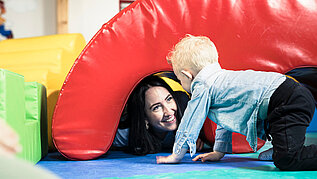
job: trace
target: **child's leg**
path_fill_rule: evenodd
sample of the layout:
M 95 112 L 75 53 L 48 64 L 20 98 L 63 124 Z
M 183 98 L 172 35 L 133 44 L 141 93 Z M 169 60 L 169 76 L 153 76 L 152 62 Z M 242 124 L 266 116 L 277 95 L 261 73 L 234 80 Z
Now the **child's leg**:
M 308 127 L 313 115 L 315 107 L 314 103 L 314 99 L 309 91 L 293 81 L 289 79 L 281 85 L 274 93 L 271 98 L 268 118 L 269 128 L 269 132 L 272 137 L 273 155 L 274 164 L 281 170 L 317 170 L 317 145 L 305 146 L 304 145 L 306 129 Z

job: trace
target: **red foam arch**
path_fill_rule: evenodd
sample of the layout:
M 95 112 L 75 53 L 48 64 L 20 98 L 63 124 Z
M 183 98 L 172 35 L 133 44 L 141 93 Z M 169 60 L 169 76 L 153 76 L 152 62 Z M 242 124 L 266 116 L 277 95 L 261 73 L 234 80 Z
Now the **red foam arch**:
M 188 33 L 195 35 L 204 35 L 209 37 L 215 42 L 220 56 L 219 61 L 223 68 L 236 70 L 241 69 L 250 69 L 266 71 L 274 71 L 283 73 L 297 67 L 317 65 L 317 37 L 316 33 L 317 25 L 316 1 L 305 1 L 312 3 L 306 5 L 304 1 L 296 0 L 274 1 L 260 0 L 138 0 L 130 6 L 119 13 L 102 27 L 91 40 L 76 60 L 63 85 L 54 113 L 52 127 L 53 140 L 58 150 L 65 156 L 70 159 L 86 160 L 95 158 L 105 153 L 111 145 L 117 127 L 121 112 L 130 93 L 138 82 L 147 75 L 160 71 L 173 70 L 166 62 L 165 57 L 172 46 Z

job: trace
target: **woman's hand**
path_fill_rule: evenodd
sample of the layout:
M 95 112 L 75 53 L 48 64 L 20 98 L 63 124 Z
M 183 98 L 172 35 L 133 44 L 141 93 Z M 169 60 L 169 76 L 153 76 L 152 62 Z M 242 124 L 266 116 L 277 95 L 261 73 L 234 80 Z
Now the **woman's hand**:
M 21 151 L 22 149 L 21 145 L 19 143 L 19 138 L 15 131 L 2 119 L 0 117 L 0 154 L 9 155 L 15 154 Z
M 166 163 L 179 163 L 181 159 L 174 154 L 172 154 L 168 156 L 157 156 L 156 159 L 157 164 Z
M 199 137 L 196 142 L 196 149 L 197 151 L 201 151 L 203 149 L 204 143 Z
M 213 151 L 215 152 L 213 152 L 202 154 L 199 155 L 194 158 L 193 161 L 197 161 L 197 160 L 201 159 L 202 162 L 209 161 L 218 161 L 222 158 L 223 158 L 225 154 L 221 152 Z

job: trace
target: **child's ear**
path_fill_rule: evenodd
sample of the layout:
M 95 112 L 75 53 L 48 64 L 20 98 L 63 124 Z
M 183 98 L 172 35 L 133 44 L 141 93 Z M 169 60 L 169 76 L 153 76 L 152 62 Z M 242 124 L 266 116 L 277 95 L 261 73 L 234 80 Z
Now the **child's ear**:
M 181 70 L 181 74 L 182 73 L 188 78 L 192 80 L 193 79 L 193 75 L 189 72 L 191 71 L 185 70 Z

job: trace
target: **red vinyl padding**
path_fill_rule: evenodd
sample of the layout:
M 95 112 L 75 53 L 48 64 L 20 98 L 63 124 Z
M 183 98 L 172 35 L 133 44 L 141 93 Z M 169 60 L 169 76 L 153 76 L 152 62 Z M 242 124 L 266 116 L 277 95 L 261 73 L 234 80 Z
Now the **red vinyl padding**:
M 232 136 L 232 153 L 250 153 L 254 152 L 247 141 L 246 140 L 246 136 L 242 135 L 238 133 L 233 133 Z M 216 124 L 208 118 L 207 118 L 204 123 L 203 127 L 203 131 L 207 140 L 211 143 L 214 143 L 215 139 L 215 133 L 217 126 L 217 124 Z M 259 150 L 265 143 L 266 142 L 258 138 L 257 149 Z
M 105 24 L 101 28 L 91 40 L 76 60 L 64 83 L 55 109 L 52 126 L 53 140 L 58 150 L 67 158 L 80 160 L 93 159 L 105 153 L 110 147 L 116 131 L 122 110 L 130 93 L 139 81 L 146 76 L 161 71 L 172 71 L 171 66 L 167 63 L 165 58 L 172 46 L 188 33 L 195 35 L 204 35 L 210 37 L 217 47 L 219 52 L 221 66 L 226 69 L 238 70 L 243 69 L 250 69 L 266 71 L 272 71 L 284 73 L 298 67 L 309 66 L 317 66 L 317 0 L 283 0 L 279 1 L 273 0 L 137 0 L 132 5 L 126 8 Z

